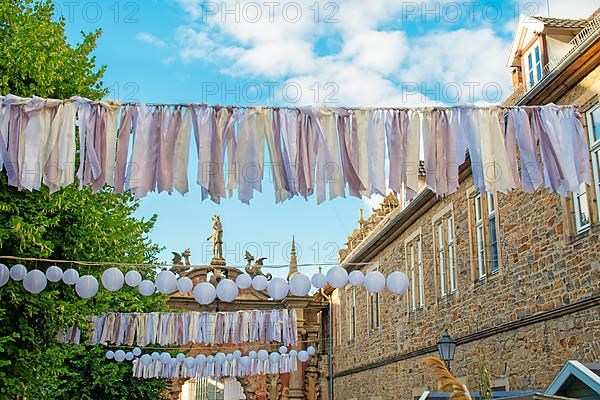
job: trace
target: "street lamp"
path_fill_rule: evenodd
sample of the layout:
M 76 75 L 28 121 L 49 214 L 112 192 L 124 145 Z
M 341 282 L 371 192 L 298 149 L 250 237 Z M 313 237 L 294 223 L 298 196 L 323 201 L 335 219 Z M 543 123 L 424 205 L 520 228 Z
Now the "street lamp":
M 446 365 L 450 371 L 450 363 L 453 359 L 455 354 L 456 344 L 456 340 L 449 335 L 447 329 L 446 329 L 443 334 L 441 338 L 437 341 L 437 346 L 440 357 L 446 364 Z

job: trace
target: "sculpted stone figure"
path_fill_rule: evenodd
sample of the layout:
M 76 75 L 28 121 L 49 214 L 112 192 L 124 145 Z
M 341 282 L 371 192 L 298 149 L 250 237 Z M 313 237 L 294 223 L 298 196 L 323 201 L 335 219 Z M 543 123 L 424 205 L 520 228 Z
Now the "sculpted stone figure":
M 213 231 L 209 237 L 207 237 L 207 240 L 212 240 L 212 244 L 213 260 L 223 260 L 223 253 L 222 249 L 223 241 L 223 231 L 222 226 L 219 215 L 215 215 L 212 217 Z

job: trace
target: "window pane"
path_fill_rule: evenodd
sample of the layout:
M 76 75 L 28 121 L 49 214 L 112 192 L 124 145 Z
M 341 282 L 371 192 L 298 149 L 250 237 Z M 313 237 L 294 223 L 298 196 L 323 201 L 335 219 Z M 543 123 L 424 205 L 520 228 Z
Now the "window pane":
M 421 241 L 420 237 L 417 241 L 418 261 L 418 265 L 419 271 L 418 269 L 419 291 L 419 305 L 421 308 L 424 304 L 424 296 L 423 273 L 422 250 Z
M 481 195 L 478 195 L 474 197 L 474 201 L 475 217 L 476 222 L 477 222 L 481 221 L 482 217 L 481 208 Z
M 447 219 L 447 223 L 448 251 L 448 259 L 449 285 L 451 294 L 456 290 L 455 275 L 455 267 L 454 230 L 453 216 L 449 216 Z
M 414 311 L 416 308 L 416 301 L 415 278 L 415 265 L 414 248 L 412 244 L 411 244 L 409 248 L 410 266 L 410 273 L 411 295 L 411 307 Z
M 494 195 L 490 193 L 488 193 L 486 197 L 487 197 L 488 215 L 494 212 L 495 210 L 495 202 Z
M 591 119 L 592 121 L 590 129 L 592 130 L 591 134 L 591 138 L 592 136 L 594 142 L 599 141 L 600 141 L 600 107 L 597 107 L 591 114 Z
M 494 215 L 488 219 L 488 226 L 490 249 L 490 269 L 491 273 L 495 273 L 499 271 L 498 254 L 498 249 L 496 229 L 496 220 Z
M 590 215 L 588 206 L 588 202 L 586 190 L 587 189 L 585 184 L 582 184 L 580 188 L 581 193 L 573 195 L 574 202 L 574 206 L 575 220 L 577 232 L 580 232 L 588 228 L 590 224 Z
M 527 59 L 528 65 L 528 69 L 530 72 L 533 68 L 533 58 L 531 53 L 529 53 Z
M 478 270 L 479 278 L 483 278 L 486 274 L 485 267 L 485 249 L 483 232 L 483 228 L 480 224 L 477 228 L 476 236 L 477 234 L 477 248 Z
M 536 64 L 540 62 L 541 62 L 540 51 L 540 50 L 539 46 L 535 46 L 535 58 Z
M 440 287 L 440 292 L 442 297 L 446 295 L 446 281 L 444 253 L 444 241 L 442 225 L 441 223 L 437 225 L 438 249 L 438 261 L 439 265 Z

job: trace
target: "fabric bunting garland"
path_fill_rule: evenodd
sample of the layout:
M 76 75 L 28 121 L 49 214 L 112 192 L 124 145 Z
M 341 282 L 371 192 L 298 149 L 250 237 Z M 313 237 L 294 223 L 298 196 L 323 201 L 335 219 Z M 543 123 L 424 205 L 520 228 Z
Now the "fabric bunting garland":
M 0 168 L 6 171 L 9 185 L 28 190 L 39 190 L 44 183 L 53 192 L 74 183 L 75 175 L 81 185 L 96 191 L 107 185 L 119 192 L 129 190 L 139 199 L 153 192 L 189 192 L 188 173 L 192 131 L 198 160 L 196 181 L 201 188 L 202 198 L 218 202 L 236 192 L 239 200 L 248 204 L 263 187 L 263 181 L 272 180 L 277 203 L 296 196 L 308 197 L 316 193 L 318 203 L 340 196 L 368 196 L 385 193 L 388 188 L 396 192 L 406 191 L 408 199 L 417 192 L 419 163 L 421 155 L 425 165 L 427 186 L 439 196 L 449 195 L 458 188 L 458 169 L 469 153 L 475 187 L 483 192 L 507 192 L 517 188 L 529 193 L 542 186 L 561 195 L 580 191 L 581 185 L 591 181 L 585 134 L 575 107 L 553 105 L 508 108 L 464 106 L 445 108 L 391 108 L 369 109 L 315 107 L 282 108 L 209 106 L 205 104 L 171 105 L 124 104 L 116 102 L 94 102 L 78 97 L 65 100 L 20 97 L 8 94 L 0 97 Z
M 213 344 L 258 342 L 263 343 L 280 342 L 286 345 L 295 345 L 297 341 L 297 316 L 295 310 L 275 309 L 277 310 L 251 310 L 231 312 L 196 312 L 174 313 L 109 313 L 90 317 L 92 328 L 89 334 L 89 344 L 107 343 L 145 346 L 149 344 L 165 345 L 184 345 L 192 343 Z M 65 334 L 60 334 L 71 343 L 78 344 L 80 335 L 70 330 Z

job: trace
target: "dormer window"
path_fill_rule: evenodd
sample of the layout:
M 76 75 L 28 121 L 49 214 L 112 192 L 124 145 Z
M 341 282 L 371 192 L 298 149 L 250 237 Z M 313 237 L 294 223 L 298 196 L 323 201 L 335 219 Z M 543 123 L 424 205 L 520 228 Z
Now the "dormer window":
M 536 42 L 532 47 L 527 50 L 524 57 L 525 63 L 526 80 L 528 88 L 530 89 L 538 83 L 542 78 L 542 63 L 541 52 L 539 42 Z

